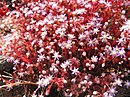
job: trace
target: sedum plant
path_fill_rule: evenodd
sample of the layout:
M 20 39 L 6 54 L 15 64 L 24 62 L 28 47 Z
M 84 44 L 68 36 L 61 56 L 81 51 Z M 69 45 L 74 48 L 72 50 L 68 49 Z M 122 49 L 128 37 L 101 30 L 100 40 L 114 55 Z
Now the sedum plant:
M 32 93 L 31 97 L 42 97 L 50 95 L 53 87 L 58 91 L 62 91 L 62 95 L 66 97 L 114 97 L 117 92 L 117 87 L 121 87 L 124 86 L 128 88 L 130 87 L 130 83 L 129 80 L 123 80 L 124 77 L 129 75 L 130 63 L 130 22 L 129 17 L 130 2 L 127 0 L 33 0 L 22 0 L 20 4 L 16 0 L 12 0 L 12 4 L 15 10 L 9 11 L 7 5 L 7 12 L 3 11 L 2 17 L 0 23 L 1 42 L 0 47 L 1 55 L 5 57 L 7 61 L 13 63 L 13 72 L 10 74 L 8 74 L 8 80 L 3 76 L 1 76 L 1 80 L 7 84 L 0 86 L 2 88 L 11 89 L 18 85 L 31 85 L 35 86 L 35 90 Z M 28 96 L 25 93 L 24 97 Z

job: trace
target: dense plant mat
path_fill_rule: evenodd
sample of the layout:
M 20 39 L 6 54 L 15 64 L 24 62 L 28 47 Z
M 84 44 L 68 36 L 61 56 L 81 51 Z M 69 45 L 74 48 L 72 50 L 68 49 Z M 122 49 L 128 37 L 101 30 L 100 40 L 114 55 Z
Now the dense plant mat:
M 8 94 L 8 97 L 75 97 L 120 97 L 129 96 L 130 80 L 129 81 L 130 69 L 130 4 L 129 0 L 14 0 L 10 1 L 6 0 L 2 0 L 0 3 L 0 68 L 0 78 L 1 82 L 0 89 L 1 87 L 0 95 L 4 97 Z

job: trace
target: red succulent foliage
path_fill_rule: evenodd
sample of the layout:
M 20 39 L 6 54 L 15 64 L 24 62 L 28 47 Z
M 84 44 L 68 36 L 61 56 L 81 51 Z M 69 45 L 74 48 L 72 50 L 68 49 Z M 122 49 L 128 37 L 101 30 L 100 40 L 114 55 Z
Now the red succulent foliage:
M 14 71 L 12 76 L 22 81 L 30 81 L 30 84 L 37 85 L 39 90 L 45 88 L 41 93 L 43 95 L 49 95 L 52 87 L 56 87 L 58 91 L 63 91 L 65 96 L 68 97 L 74 96 L 77 97 L 81 94 L 83 94 L 87 97 L 94 96 L 105 97 L 114 96 L 116 92 L 115 90 L 113 93 L 110 90 L 115 88 L 110 88 L 112 82 L 114 83 L 112 87 L 116 84 L 120 86 L 120 79 L 128 73 L 128 72 L 121 70 L 124 68 L 129 70 L 130 60 L 130 24 L 128 7 L 130 6 L 126 5 L 127 0 L 34 0 L 23 0 L 24 5 L 13 3 L 16 10 L 6 12 L 9 9 L 5 6 L 6 10 L 3 10 L 4 6 L 0 10 L 1 15 L 3 15 L 1 29 L 5 31 L 4 27 L 7 27 L 9 29 L 9 33 L 7 35 L 3 35 L 1 41 L 3 42 L 1 45 L 2 55 L 6 57 L 8 61 L 14 63 Z M 119 79 L 113 76 L 114 72 Z M 37 90 L 33 93 L 37 94 Z M 15 81 L 13 83 L 17 80 L 11 79 Z M 106 94 L 110 96 L 105 96 Z
M 6 3 L 2 2 L 0 2 L 0 17 L 4 15 L 8 12 L 8 6 L 7 8 Z

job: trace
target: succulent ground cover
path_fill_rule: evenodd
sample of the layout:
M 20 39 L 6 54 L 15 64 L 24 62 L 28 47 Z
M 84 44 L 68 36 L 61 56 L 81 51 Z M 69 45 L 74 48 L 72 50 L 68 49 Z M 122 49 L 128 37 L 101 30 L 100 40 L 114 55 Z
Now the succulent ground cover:
M 6 70 L 1 72 L 1 80 L 5 85 L 0 86 L 2 88 L 10 91 L 15 88 L 19 86 L 24 86 L 28 87 L 31 92 L 25 91 L 24 90 L 23 97 L 44 97 L 48 96 L 52 97 L 58 93 L 57 97 L 63 95 L 60 97 L 114 97 L 118 92 L 117 90 L 122 87 L 130 88 L 130 82 L 128 78 L 130 71 L 130 2 L 127 0 L 22 0 L 20 1 L 12 0 L 11 4 L 12 6 L 7 5 L 4 1 L 0 3 L 0 46 L 0 53 L 12 67 L 11 73 Z

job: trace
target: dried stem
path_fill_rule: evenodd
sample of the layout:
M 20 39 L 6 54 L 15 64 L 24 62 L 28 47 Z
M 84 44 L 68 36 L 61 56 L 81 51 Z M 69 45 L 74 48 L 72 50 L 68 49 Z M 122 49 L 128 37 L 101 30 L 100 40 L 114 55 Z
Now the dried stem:
M 38 85 L 38 84 L 33 82 L 27 81 L 21 81 L 23 82 L 18 82 L 12 83 L 5 85 L 0 86 L 0 88 L 3 88 L 11 86 L 12 87 L 19 85 L 30 85 L 28 84 L 34 85 Z

